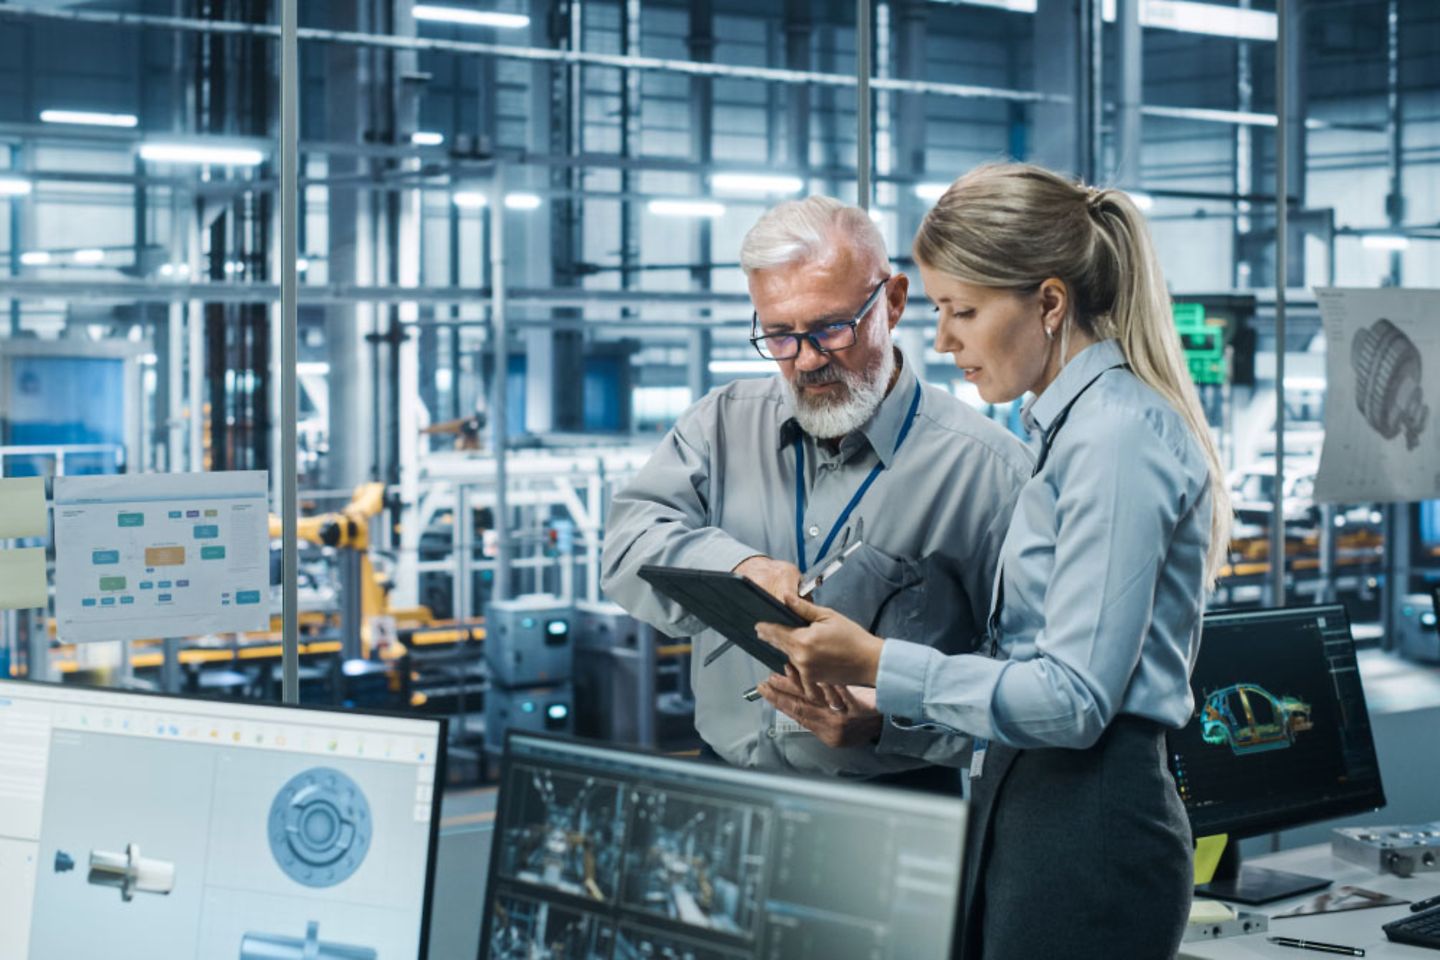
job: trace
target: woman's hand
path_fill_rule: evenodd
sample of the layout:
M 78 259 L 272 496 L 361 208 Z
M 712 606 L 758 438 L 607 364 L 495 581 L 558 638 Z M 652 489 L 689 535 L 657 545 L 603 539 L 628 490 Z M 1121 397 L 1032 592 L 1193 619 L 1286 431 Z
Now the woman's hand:
M 793 628 L 772 624 L 758 624 L 756 630 L 759 637 L 786 653 L 804 683 L 851 684 L 866 686 L 875 686 L 883 641 L 840 614 L 790 594 L 783 599 L 789 608 L 809 622 L 809 626 Z
M 758 687 L 763 697 L 780 711 L 811 731 L 825 745 L 834 748 L 864 746 L 875 742 L 882 732 L 882 718 L 875 708 L 873 690 L 821 684 L 807 686 L 801 682 L 793 666 L 787 666 L 785 675 L 772 675 Z

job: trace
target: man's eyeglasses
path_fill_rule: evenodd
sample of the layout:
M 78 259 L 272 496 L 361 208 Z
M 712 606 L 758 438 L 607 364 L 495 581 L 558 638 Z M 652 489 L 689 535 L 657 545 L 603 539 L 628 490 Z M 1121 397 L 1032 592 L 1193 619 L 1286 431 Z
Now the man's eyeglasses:
M 807 340 L 818 353 L 828 354 L 842 350 L 854 345 L 857 340 L 857 327 L 867 317 L 890 278 L 886 277 L 875 287 L 852 319 L 848 321 L 829 323 L 804 333 L 789 332 L 764 335 L 752 335 L 750 341 L 763 358 L 777 361 L 793 359 L 799 355 L 802 340 Z M 752 316 L 752 333 L 759 328 L 758 312 Z

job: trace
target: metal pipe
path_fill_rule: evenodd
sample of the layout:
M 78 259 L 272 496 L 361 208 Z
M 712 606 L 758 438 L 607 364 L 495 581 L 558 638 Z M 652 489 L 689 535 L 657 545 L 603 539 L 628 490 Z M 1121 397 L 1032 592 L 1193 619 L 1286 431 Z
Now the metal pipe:
M 1288 265 L 1288 171 L 1287 152 L 1289 115 L 1287 71 L 1288 65 L 1286 36 L 1289 23 L 1287 0 L 1277 0 L 1277 40 L 1275 45 L 1276 195 L 1278 199 L 1275 262 L 1275 380 L 1276 402 L 1275 437 L 1275 478 L 1270 548 L 1271 554 L 1272 606 L 1283 606 L 1286 601 L 1285 565 L 1284 467 L 1286 316 Z
M 490 206 L 491 304 L 492 353 L 494 360 L 492 384 L 491 414 L 494 420 L 495 494 L 494 527 L 497 539 L 496 570 L 491 590 L 491 600 L 504 600 L 508 595 L 508 581 L 510 573 L 510 557 L 507 476 L 508 438 L 508 336 L 506 315 L 504 205 L 497 203 Z M 492 181 L 492 196 L 504 196 L 504 165 L 496 164 Z M 457 522 L 470 522 L 467 505 L 465 518 L 457 517 Z
M 502 59 L 578 64 L 703 76 L 840 87 L 856 86 L 856 76 L 805 71 L 696 62 L 634 55 L 617 55 L 497 44 L 305 28 L 298 31 L 298 39 L 384 48 L 493 56 Z M 7 7 L 0 4 L 0 19 L 21 17 L 54 21 L 272 38 L 279 36 L 278 28 L 267 25 L 112 12 Z M 892 79 L 871 81 L 873 88 L 956 97 L 1038 102 L 1046 100 L 1069 102 L 1067 97 L 976 85 Z
M 279 200 L 281 227 L 279 339 L 280 343 L 281 405 L 279 416 L 282 432 L 281 446 L 282 584 L 282 701 L 287 704 L 299 704 L 298 577 L 297 363 L 298 357 L 298 220 L 298 44 L 296 36 L 298 0 L 280 0 L 281 23 L 281 122 L 279 160 L 281 186 Z
M 1119 184 L 1137 187 L 1141 185 L 1142 106 L 1143 76 L 1143 33 L 1140 22 L 1140 0 L 1118 0 L 1116 15 L 1117 37 L 1117 54 L 1119 69 L 1115 178 Z
M 856 70 L 857 100 L 856 104 L 857 144 L 856 176 L 857 182 L 857 204 L 861 209 L 868 210 L 871 204 L 871 172 L 873 152 L 873 136 L 871 106 L 871 60 L 873 39 L 872 35 L 871 8 L 869 0 L 856 0 Z

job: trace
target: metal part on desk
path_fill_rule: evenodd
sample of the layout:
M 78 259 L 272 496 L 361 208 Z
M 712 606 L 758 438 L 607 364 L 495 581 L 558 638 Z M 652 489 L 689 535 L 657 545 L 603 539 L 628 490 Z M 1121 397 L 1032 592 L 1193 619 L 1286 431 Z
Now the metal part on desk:
M 491 672 L 492 683 L 504 687 L 516 687 L 567 682 L 573 674 L 574 648 L 572 641 L 573 606 L 557 598 L 541 595 L 530 595 L 507 600 L 494 601 L 486 607 L 486 625 L 485 656 Z
M 522 731 L 561 734 L 573 733 L 574 696 L 572 685 L 567 682 L 553 686 L 512 689 L 492 686 L 485 695 L 485 748 L 497 756 L 503 749 L 506 729 Z
M 1338 857 L 1376 871 L 1406 877 L 1418 872 L 1432 872 L 1440 870 L 1440 821 L 1414 825 L 1335 828 L 1332 834 L 1332 851 Z
M 1189 923 L 1181 942 L 1191 942 L 1220 939 L 1262 933 L 1269 929 L 1268 918 L 1265 914 L 1242 911 L 1236 911 L 1234 916 L 1229 919 L 1204 922 Z

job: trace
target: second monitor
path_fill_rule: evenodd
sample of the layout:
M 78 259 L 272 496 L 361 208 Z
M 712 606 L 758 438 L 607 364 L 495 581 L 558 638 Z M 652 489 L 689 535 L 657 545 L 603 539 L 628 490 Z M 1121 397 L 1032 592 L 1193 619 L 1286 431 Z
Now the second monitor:
M 950 956 L 960 877 L 966 806 L 956 799 L 841 782 L 769 775 L 712 764 L 512 733 L 505 756 L 487 892 L 481 958 L 508 960 L 546 955 L 581 960 L 634 960 L 669 957 L 702 960 L 944 960 Z
M 1199 655 L 1191 678 L 1195 712 L 1186 727 L 1168 735 L 1169 763 L 1196 837 L 1227 834 L 1232 840 L 1379 808 L 1385 801 L 1349 620 L 1344 607 L 1338 604 L 1235 612 L 1223 611 L 1207 615 Z M 1235 876 L 1221 876 L 1203 893 L 1255 904 L 1328 884 L 1322 879 L 1307 883 L 1249 870 L 1239 875 L 1236 859 L 1225 864 Z

